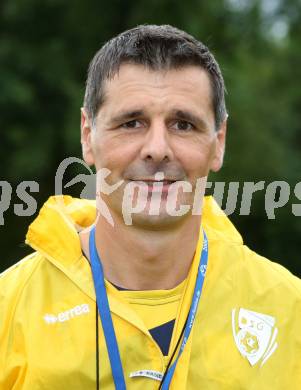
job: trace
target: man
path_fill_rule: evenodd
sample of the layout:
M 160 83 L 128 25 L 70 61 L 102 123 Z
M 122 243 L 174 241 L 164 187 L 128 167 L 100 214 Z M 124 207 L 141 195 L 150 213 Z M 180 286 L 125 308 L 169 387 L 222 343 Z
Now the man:
M 243 245 L 242 238 L 211 197 L 205 198 L 201 214 L 202 193 L 208 173 L 221 169 L 225 145 L 227 116 L 224 98 L 224 82 L 217 62 L 206 47 L 188 34 L 170 26 L 153 26 L 146 25 L 129 30 L 114 38 L 101 48 L 90 64 L 81 121 L 81 138 L 84 161 L 96 167 L 102 185 L 97 185 L 96 202 L 64 196 L 52 197 L 46 202 L 37 218 L 29 228 L 26 241 L 36 251 L 1 275 L 0 282 L 0 318 L 1 322 L 0 381 L 1 389 L 172 389 L 176 390 L 189 389 L 299 389 L 301 384 L 300 281 L 281 266 L 259 256 Z

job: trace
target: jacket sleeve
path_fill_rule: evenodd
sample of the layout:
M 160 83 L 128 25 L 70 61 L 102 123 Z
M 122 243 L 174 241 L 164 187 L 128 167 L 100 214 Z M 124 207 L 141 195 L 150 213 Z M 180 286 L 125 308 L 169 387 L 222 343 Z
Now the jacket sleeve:
M 20 261 L 5 271 L 0 276 L 0 390 L 7 390 L 15 388 L 21 388 L 21 383 L 23 374 L 26 370 L 26 351 L 24 346 L 22 330 L 22 311 L 18 311 L 21 315 L 16 316 L 16 311 L 20 297 L 37 263 L 35 253 L 33 253 Z

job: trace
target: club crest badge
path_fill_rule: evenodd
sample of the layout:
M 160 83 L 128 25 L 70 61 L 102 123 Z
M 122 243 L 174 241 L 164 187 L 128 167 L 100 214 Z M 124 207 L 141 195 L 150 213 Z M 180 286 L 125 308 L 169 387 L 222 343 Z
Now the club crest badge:
M 271 316 L 240 308 L 240 309 L 232 309 L 232 326 L 235 343 L 241 355 L 247 359 L 252 366 L 253 366 L 260 362 L 260 366 L 263 366 L 275 351 L 279 345 L 276 341 L 278 330 L 274 323 L 276 323 L 275 318 Z

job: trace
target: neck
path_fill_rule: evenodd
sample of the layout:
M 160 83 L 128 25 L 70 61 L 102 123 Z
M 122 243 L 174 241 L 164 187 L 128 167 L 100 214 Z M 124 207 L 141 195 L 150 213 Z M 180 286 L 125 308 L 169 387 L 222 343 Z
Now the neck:
M 185 222 L 171 230 L 145 230 L 132 226 L 127 226 L 123 223 L 117 224 L 113 227 L 101 218 L 98 219 L 96 225 L 96 246 L 102 262 L 105 278 L 114 284 L 127 289 L 142 290 L 171 289 L 180 283 L 187 277 L 194 254 L 199 235 L 200 220 L 199 216 L 190 216 Z M 83 249 L 89 259 L 89 244 L 88 242 L 89 232 L 85 232 L 80 233 L 80 237 Z

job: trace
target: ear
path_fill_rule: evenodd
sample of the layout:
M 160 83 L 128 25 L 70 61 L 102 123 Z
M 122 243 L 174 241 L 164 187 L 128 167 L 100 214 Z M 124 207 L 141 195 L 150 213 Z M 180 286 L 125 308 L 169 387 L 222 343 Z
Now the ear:
M 215 172 L 219 171 L 223 164 L 223 160 L 225 151 L 226 135 L 227 125 L 227 121 L 228 115 L 224 120 L 220 126 L 219 130 L 216 133 L 215 147 L 214 154 L 211 164 L 211 171 Z
M 88 165 L 90 166 L 94 164 L 94 156 L 92 146 L 92 124 L 90 119 L 85 109 L 82 106 L 81 111 L 81 136 L 82 152 L 83 158 Z

